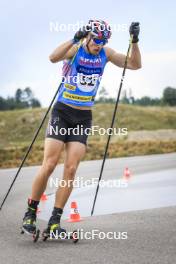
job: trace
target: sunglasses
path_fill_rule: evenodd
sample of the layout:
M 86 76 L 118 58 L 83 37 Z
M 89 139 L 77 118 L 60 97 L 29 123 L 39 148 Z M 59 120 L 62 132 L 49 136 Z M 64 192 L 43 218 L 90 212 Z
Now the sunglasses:
M 108 40 L 106 39 L 104 39 L 92 38 L 93 42 L 97 45 L 104 45 L 108 43 Z

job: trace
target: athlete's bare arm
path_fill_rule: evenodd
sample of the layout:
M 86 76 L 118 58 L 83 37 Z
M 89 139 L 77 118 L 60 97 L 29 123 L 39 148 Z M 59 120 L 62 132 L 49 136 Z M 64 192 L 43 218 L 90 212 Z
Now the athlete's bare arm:
M 131 51 L 127 64 L 127 69 L 136 70 L 142 67 L 141 64 L 141 57 L 138 45 L 137 43 L 133 43 L 132 46 Z M 105 51 L 108 59 L 108 61 L 112 62 L 113 64 L 119 67 L 123 68 L 124 66 L 126 56 L 122 54 L 118 53 L 114 50 L 108 47 L 105 47 Z
M 65 42 L 57 47 L 52 53 L 49 57 L 50 61 L 54 63 L 61 61 L 65 59 L 71 59 L 75 54 L 77 50 L 77 45 L 73 44 L 73 43 L 70 39 L 70 41 Z

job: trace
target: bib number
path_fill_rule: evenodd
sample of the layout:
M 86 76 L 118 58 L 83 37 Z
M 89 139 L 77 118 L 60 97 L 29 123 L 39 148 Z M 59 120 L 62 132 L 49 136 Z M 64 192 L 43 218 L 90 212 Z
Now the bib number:
M 99 76 L 98 74 L 86 75 L 82 73 L 78 73 L 78 83 L 77 85 L 80 90 L 84 92 L 89 92 L 93 91 L 96 87 Z

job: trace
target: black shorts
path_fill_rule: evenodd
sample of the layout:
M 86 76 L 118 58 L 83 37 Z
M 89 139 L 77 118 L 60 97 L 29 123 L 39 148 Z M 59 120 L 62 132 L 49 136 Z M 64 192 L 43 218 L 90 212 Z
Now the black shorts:
M 86 145 L 87 145 L 87 139 L 92 123 L 92 111 L 90 110 L 82 110 L 73 108 L 60 102 L 56 102 L 52 110 L 50 119 L 49 120 L 46 132 L 46 136 L 47 138 L 51 138 L 63 141 L 65 143 L 69 142 L 74 141 L 80 142 Z

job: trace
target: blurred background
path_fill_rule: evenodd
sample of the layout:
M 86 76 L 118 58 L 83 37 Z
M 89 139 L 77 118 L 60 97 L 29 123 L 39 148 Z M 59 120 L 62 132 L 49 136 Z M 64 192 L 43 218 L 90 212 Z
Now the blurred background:
M 120 2 L 109 0 L 106 4 L 101 1 L 91 1 L 87 2 L 77 1 L 66 3 L 54 0 L 48 1 L 30 1 L 14 0 L 13 3 L 9 1 L 0 1 L 0 26 L 1 43 L 0 56 L 1 60 L 0 67 L 0 168 L 18 167 L 23 156 L 33 137 L 35 131 L 38 127 L 47 107 L 52 99 L 61 79 L 61 73 L 62 63 L 52 64 L 48 58 L 51 52 L 61 43 L 73 38 L 75 32 L 90 19 L 94 18 L 106 20 L 112 26 L 112 39 L 107 44 L 122 54 L 127 52 L 129 37 L 128 27 L 132 21 L 139 21 L 141 26 L 139 45 L 142 57 L 142 69 L 135 71 L 127 71 L 124 82 L 121 97 L 121 103 L 117 114 L 115 128 L 127 128 L 129 133 L 125 136 L 112 136 L 108 157 L 118 157 L 176 152 L 176 83 L 175 66 L 176 58 L 175 13 L 176 5 L 174 1 L 160 2 L 148 1 L 144 3 L 140 1 L 126 1 Z M 105 128 L 109 127 L 122 72 L 120 68 L 107 64 L 93 111 L 94 119 L 94 124 Z M 89 138 L 88 151 L 85 159 L 102 159 L 107 136 L 100 136 L 96 135 Z M 43 142 L 47 120 L 27 160 L 25 165 L 38 165 L 42 163 L 43 149 Z

